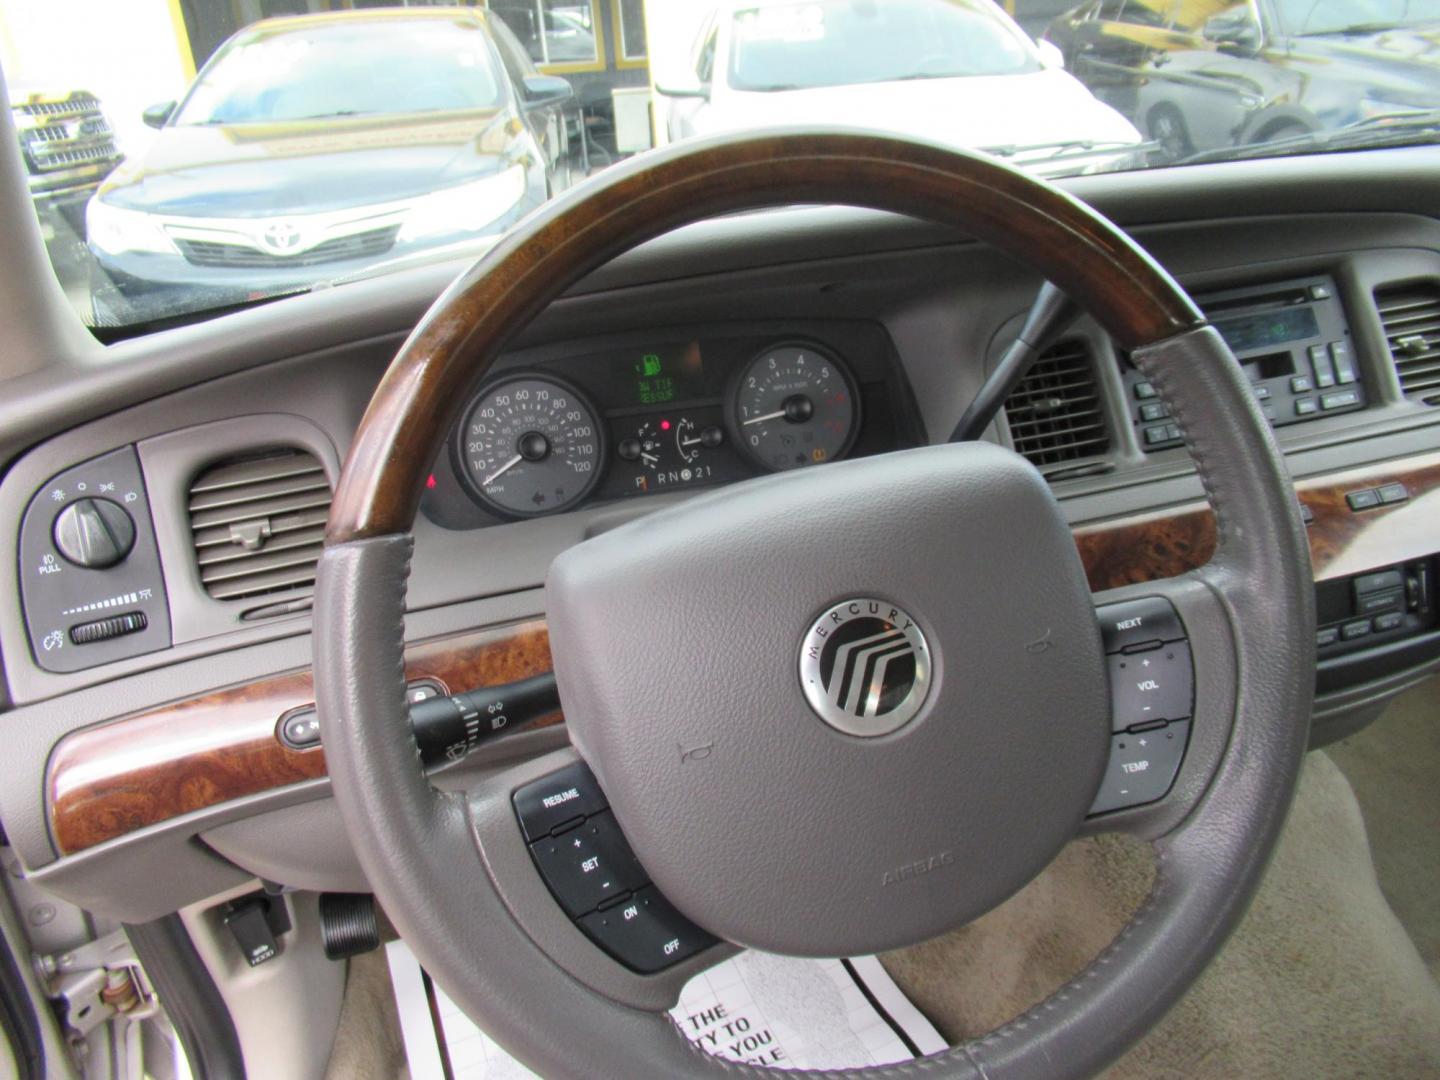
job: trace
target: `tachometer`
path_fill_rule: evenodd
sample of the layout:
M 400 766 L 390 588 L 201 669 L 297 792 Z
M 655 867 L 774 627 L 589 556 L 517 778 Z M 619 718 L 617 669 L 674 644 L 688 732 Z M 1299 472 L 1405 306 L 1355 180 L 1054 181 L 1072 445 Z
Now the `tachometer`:
M 601 427 L 594 409 L 578 390 L 549 376 L 518 375 L 491 384 L 465 409 L 457 450 L 461 474 L 471 489 L 488 505 L 511 516 L 533 516 L 557 512 L 574 505 L 595 487 L 604 458 Z
M 733 404 L 733 422 L 739 443 L 758 464 L 770 469 L 785 470 L 827 462 L 843 455 L 849 449 L 858 428 L 859 416 L 853 381 L 837 357 L 811 345 L 787 344 L 769 348 L 753 359 L 741 373 Z

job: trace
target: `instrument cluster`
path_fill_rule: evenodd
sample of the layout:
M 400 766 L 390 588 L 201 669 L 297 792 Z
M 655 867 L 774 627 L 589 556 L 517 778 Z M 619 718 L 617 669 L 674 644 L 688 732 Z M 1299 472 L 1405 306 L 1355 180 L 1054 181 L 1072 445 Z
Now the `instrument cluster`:
M 448 454 L 436 463 L 421 505 L 442 526 L 465 528 L 561 513 L 591 504 L 736 481 L 770 472 L 814 467 L 850 456 L 921 444 L 918 420 L 886 335 L 874 324 L 849 322 L 746 329 L 750 332 L 687 330 L 618 337 L 507 355 L 466 403 Z

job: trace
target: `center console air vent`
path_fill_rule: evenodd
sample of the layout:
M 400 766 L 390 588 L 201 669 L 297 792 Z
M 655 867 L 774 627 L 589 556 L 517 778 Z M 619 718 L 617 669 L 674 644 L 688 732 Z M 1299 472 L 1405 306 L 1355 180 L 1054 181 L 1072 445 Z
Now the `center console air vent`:
M 1072 340 L 1059 343 L 1044 352 L 1008 399 L 1004 407 L 1014 449 L 1038 467 L 1093 457 L 1105 453 L 1111 445 L 1090 354 L 1084 341 Z
M 1402 390 L 1407 394 L 1440 391 L 1440 285 L 1429 283 L 1379 289 L 1374 296 Z
M 261 454 L 217 463 L 200 474 L 191 485 L 188 502 L 196 559 L 203 586 L 212 599 L 229 601 L 313 587 L 331 500 L 331 488 L 321 463 L 309 452 L 293 449 L 276 449 Z

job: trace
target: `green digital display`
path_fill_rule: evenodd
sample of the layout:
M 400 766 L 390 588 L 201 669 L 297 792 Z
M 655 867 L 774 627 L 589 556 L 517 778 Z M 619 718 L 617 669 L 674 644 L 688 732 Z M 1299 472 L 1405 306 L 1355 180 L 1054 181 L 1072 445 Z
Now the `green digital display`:
M 1241 352 L 1255 348 L 1281 345 L 1292 341 L 1313 338 L 1320 333 L 1314 312 L 1307 306 L 1279 311 L 1220 320 L 1214 326 L 1234 351 Z
M 699 343 L 693 341 L 685 344 L 665 346 L 651 349 L 639 348 L 616 356 L 612 369 L 618 397 L 635 405 L 662 405 L 705 395 L 703 363 Z

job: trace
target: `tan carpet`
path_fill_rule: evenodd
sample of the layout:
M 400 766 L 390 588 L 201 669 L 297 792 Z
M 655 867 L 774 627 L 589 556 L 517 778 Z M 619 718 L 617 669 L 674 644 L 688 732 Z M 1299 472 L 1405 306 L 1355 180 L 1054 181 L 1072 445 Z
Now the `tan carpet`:
M 331 1058 L 326 1073 L 326 1080 L 407 1080 L 409 1074 L 385 952 L 381 949 L 350 959 L 344 1000 Z
M 1327 749 L 1355 790 L 1365 820 L 1381 889 L 1433 974 L 1440 980 L 1440 679 L 1433 679 L 1397 699 L 1375 725 Z
M 1359 807 L 1342 773 L 1322 752 L 1308 758 L 1294 810 L 1256 902 L 1227 947 L 1196 986 L 1156 1030 L 1106 1074 L 1113 1078 L 1234 1078 L 1416 1077 L 1440 1075 L 1440 990 L 1381 894 L 1374 876 Z M 882 958 L 894 977 L 951 1041 L 974 1036 L 1025 1010 L 1067 980 L 1104 946 L 1143 893 L 1152 871 L 1148 849 L 1112 836 L 1074 843 L 1050 869 L 1013 899 L 971 926 L 924 945 Z

